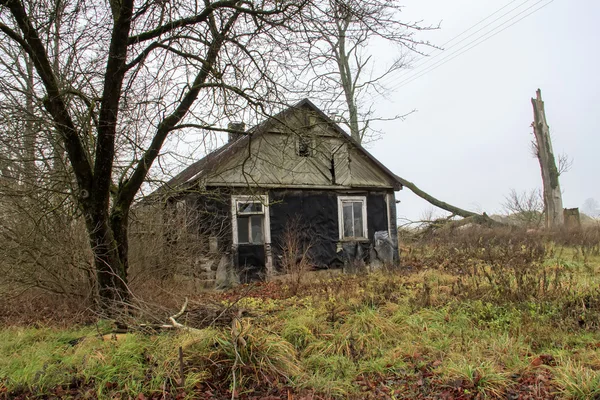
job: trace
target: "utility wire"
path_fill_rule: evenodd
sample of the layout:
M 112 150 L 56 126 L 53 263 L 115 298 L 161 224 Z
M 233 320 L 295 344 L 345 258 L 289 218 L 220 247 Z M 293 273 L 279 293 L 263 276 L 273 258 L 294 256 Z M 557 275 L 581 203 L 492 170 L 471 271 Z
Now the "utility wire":
M 509 6 L 519 0 L 513 0 L 503 6 L 499 9 L 494 12 L 481 20 L 467 29 L 462 32 L 449 40 L 440 46 L 441 47 L 440 51 L 444 51 L 443 47 L 450 43 L 464 34 L 468 32 L 474 28 L 498 13 Z M 515 9 L 528 2 L 530 0 L 525 0 L 525 1 L 516 7 L 511 10 L 511 11 Z
M 544 8 L 555 0 L 551 0 L 523 16 L 512 23 L 506 26 L 505 25 L 515 19 L 515 18 L 529 10 L 545 0 L 540 0 L 535 4 L 512 17 L 508 20 L 499 25 L 492 30 L 482 35 L 453 52 L 432 65 L 421 71 L 415 71 L 416 73 L 403 80 L 402 80 L 391 88 L 388 90 L 396 90 L 408 84 L 445 64 L 459 56 L 474 48 L 490 39 L 531 15 Z
M 414 66 L 411 70 L 405 70 L 396 77 L 391 77 L 388 82 L 399 79 L 404 76 L 414 73 L 418 68 L 431 62 L 441 55 L 446 54 L 446 51 L 451 49 L 476 34 L 485 29 L 496 22 L 529 2 L 531 0 L 526 0 L 477 30 L 459 41 L 446 48 L 444 47 L 446 46 L 454 41 L 497 14 L 512 4 L 520 0 L 513 0 L 494 12 L 462 32 L 441 45 L 432 53 L 427 56 L 423 56 Z
M 396 81 L 394 85 L 385 92 L 396 90 L 406 85 L 452 60 L 500 33 L 553 2 L 553 0 L 535 9 L 507 26 L 504 26 L 516 18 L 525 13 L 546 0 L 540 0 L 496 26 L 492 29 L 477 37 L 461 47 L 447 54 L 432 65 L 426 65 L 439 56 L 444 55 L 443 49 L 437 54 L 430 58 L 424 58 L 424 62 L 418 63 L 417 68 L 406 72 L 393 79 L 388 80 L 388 83 Z M 526 0 L 510 10 L 495 19 L 463 39 L 448 48 L 453 48 L 457 45 L 488 27 L 492 25 L 499 20 L 517 10 L 531 0 Z M 518 0 L 513 0 L 494 12 L 443 44 L 442 46 L 447 45 L 500 12 Z M 384 93 L 377 93 L 370 96 L 371 100 L 384 96 Z M 424 66 L 424 69 L 419 67 Z

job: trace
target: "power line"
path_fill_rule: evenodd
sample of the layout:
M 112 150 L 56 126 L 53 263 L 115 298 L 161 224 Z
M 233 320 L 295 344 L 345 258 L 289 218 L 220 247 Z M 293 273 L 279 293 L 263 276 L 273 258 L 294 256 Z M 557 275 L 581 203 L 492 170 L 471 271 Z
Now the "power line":
M 512 4 L 520 0 L 513 0 L 494 12 L 446 42 L 438 47 L 442 49 L 437 49 L 433 53 L 426 57 L 422 57 L 419 62 L 417 62 L 413 69 L 403 72 L 393 79 L 397 80 L 404 76 L 414 73 L 418 68 L 431 62 L 441 55 L 445 54 L 446 51 L 453 48 L 496 22 L 529 2 L 531 0 L 526 0 L 502 15 L 485 25 L 481 28 L 447 48 L 443 47 L 454 41 L 500 12 Z M 389 78 L 388 82 L 392 80 Z
M 519 0 L 513 0 L 503 6 L 499 9 L 494 12 L 481 20 L 467 29 L 456 36 L 452 38 L 440 46 L 442 48 L 448 44 L 469 31 L 490 18 L 504 9 Z M 521 4 L 515 8 L 515 9 L 519 7 L 525 3 L 530 0 L 526 0 Z
M 499 25 L 492 30 L 477 38 L 443 58 L 436 63 L 428 67 L 424 70 L 418 72 L 394 85 L 390 90 L 396 90 L 408 84 L 430 72 L 438 68 L 479 45 L 490 39 L 524 19 L 547 6 L 555 0 L 552 0 L 528 13 L 512 23 L 506 26 L 505 25 L 512 20 L 545 0 L 541 0 L 533 5 Z

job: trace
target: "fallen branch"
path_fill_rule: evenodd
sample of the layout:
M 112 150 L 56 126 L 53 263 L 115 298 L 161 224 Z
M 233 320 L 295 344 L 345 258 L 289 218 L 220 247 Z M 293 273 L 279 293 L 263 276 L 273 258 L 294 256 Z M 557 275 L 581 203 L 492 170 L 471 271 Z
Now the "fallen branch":
M 179 312 L 169 317 L 169 319 L 174 327 L 179 328 L 186 328 L 185 326 L 177 322 L 176 319 L 182 316 L 185 312 L 187 308 L 188 304 L 188 298 L 186 297 L 183 305 Z
M 184 330 L 189 332 L 198 333 L 202 331 L 201 329 L 192 328 L 178 322 L 177 319 L 181 317 L 186 311 L 188 306 L 188 299 L 186 296 L 184 303 L 179 311 L 175 314 L 167 318 L 172 323 L 168 324 L 140 324 L 134 327 L 129 326 L 121 322 L 115 322 L 116 326 L 112 333 L 128 333 L 133 331 L 146 330 L 156 331 L 165 330 Z
M 458 220 L 451 221 L 446 224 L 442 225 L 442 229 L 456 229 L 463 226 L 470 224 L 476 224 L 491 227 L 502 227 L 506 226 L 505 224 L 494 220 L 485 213 L 481 215 L 477 214 L 476 215 Z
M 452 217 L 457 215 L 469 220 L 468 222 L 464 222 L 463 225 L 470 223 L 474 223 L 492 226 L 504 226 L 504 224 L 494 220 L 485 213 L 480 214 L 451 205 L 432 196 L 420 189 L 413 183 L 397 176 L 398 181 L 404 186 L 411 190 L 415 194 L 435 206 L 451 213 Z M 465 220 L 453 221 L 448 223 L 461 222 Z

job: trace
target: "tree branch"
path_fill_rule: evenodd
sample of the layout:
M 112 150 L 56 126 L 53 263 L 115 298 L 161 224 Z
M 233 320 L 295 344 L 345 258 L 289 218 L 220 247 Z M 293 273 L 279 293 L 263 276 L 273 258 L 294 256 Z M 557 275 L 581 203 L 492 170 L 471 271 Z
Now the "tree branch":
M 23 5 L 20 0 L 0 0 L 1 5 L 8 7 L 23 34 L 23 39 L 28 45 L 23 49 L 30 54 L 37 72 L 41 79 L 48 95 L 44 100 L 44 106 L 52 116 L 56 128 L 62 137 L 80 189 L 82 193 L 82 198 L 86 198 L 85 193 L 89 193 L 93 178 L 91 166 L 83 147 L 74 123 L 69 113 L 60 91 L 59 86 L 53 71 L 45 48 L 36 30 L 31 23 Z M 3 30 L 9 36 L 10 32 Z M 22 41 L 17 42 L 22 45 Z
M 208 51 L 205 64 L 196 77 L 193 85 L 180 102 L 176 110 L 162 121 L 159 125 L 156 133 L 149 147 L 139 161 L 129 180 L 125 181 L 120 190 L 116 203 L 116 207 L 128 207 L 132 202 L 136 193 L 143 182 L 152 164 L 158 155 L 163 143 L 167 136 L 173 129 L 184 117 L 198 96 L 200 90 L 209 76 L 211 68 L 208 68 L 216 63 L 219 52 L 224 42 L 225 36 L 230 30 L 239 16 L 240 12 L 235 12 L 226 23 L 219 36 L 215 37 Z
M 133 0 L 122 0 L 119 14 L 112 32 L 108 59 L 106 63 L 105 78 L 99 116 L 99 123 L 97 131 L 96 151 L 93 188 L 95 212 L 102 212 L 107 209 L 109 199 L 112 174 L 115 152 L 115 143 L 119 104 L 122 94 L 122 87 L 126 70 L 127 45 L 126 39 L 129 35 L 133 10 Z

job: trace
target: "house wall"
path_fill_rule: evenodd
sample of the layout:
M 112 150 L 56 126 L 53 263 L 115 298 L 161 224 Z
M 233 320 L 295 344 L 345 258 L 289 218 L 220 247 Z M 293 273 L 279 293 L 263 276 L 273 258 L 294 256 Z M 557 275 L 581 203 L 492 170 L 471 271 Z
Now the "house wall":
M 396 229 L 395 215 L 388 215 L 388 197 L 394 198 L 393 191 L 344 191 L 290 190 L 279 189 L 269 191 L 272 247 L 274 263 L 279 268 L 285 233 L 286 225 L 296 223 L 300 229 L 301 236 L 306 243 L 310 243 L 309 255 L 316 266 L 322 268 L 342 267 L 350 261 L 358 257 L 368 263 L 370 256 L 370 248 L 376 232 L 395 232 L 391 240 L 394 245 L 394 261 L 398 261 L 397 242 L 394 238 Z M 339 236 L 338 205 L 338 197 L 343 195 L 366 196 L 367 200 L 367 221 L 368 241 L 340 241 Z M 392 222 L 392 226 L 388 227 L 388 218 Z
M 281 257 L 284 246 L 285 232 L 288 225 L 295 230 L 305 244 L 310 243 L 309 255 L 316 268 L 339 268 L 358 258 L 368 262 L 372 256 L 372 246 L 376 232 L 385 232 L 391 235 L 391 240 L 394 245 L 394 261 L 398 261 L 396 232 L 394 191 L 372 190 L 325 190 L 274 189 L 257 192 L 253 194 L 267 194 L 269 199 L 269 210 L 271 243 L 269 249 L 276 270 L 281 270 Z M 248 189 L 209 188 L 201 193 L 188 193 L 186 202 L 193 204 L 195 209 L 193 218 L 196 222 L 196 229 L 199 235 L 213 237 L 220 254 L 228 254 L 232 265 L 239 274 L 244 268 L 242 281 L 254 280 L 264 275 L 265 253 L 264 249 L 247 245 L 233 246 L 231 219 L 231 195 L 248 195 Z M 340 241 L 339 236 L 338 205 L 338 196 L 365 196 L 367 200 L 367 228 L 368 240 L 360 241 Z M 248 268 L 253 263 L 262 263 L 259 268 Z M 388 227 L 388 219 L 392 225 Z

